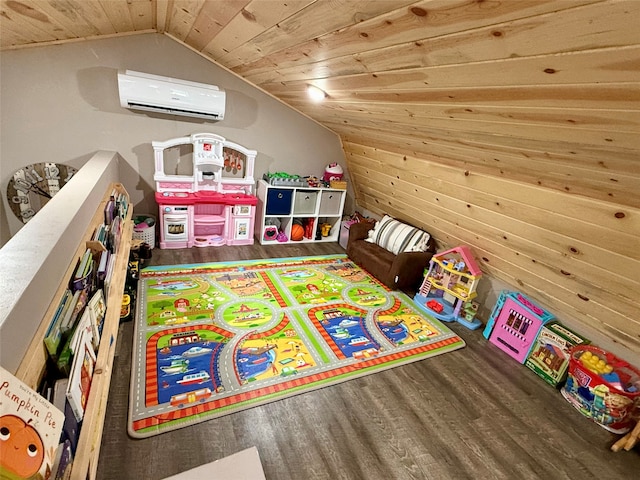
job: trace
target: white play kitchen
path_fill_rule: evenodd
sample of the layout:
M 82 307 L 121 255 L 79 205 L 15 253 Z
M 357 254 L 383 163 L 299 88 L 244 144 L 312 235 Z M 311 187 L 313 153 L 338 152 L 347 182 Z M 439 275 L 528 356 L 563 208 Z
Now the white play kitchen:
M 252 194 L 255 183 L 253 175 L 256 152 L 211 133 L 200 133 L 163 141 L 153 141 L 155 165 L 156 201 L 159 207 L 160 249 L 232 245 L 242 245 L 253 244 L 253 232 L 257 198 Z M 192 152 L 190 161 L 182 161 L 190 148 Z

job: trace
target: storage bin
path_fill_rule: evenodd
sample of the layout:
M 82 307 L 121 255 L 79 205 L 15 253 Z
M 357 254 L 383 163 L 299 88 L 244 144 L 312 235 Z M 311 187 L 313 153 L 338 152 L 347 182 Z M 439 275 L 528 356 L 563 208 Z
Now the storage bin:
M 341 210 L 342 193 L 329 191 L 327 192 L 322 192 L 321 196 L 319 214 L 322 215 L 339 215 Z
M 266 215 L 287 215 L 291 214 L 291 207 L 293 190 L 285 189 L 277 189 L 269 188 L 267 192 L 266 211 Z
M 339 238 L 339 242 L 340 246 L 346 250 L 348 243 L 349 233 L 350 227 L 353 222 L 351 221 L 342 221 L 341 224 L 341 228 Z
M 317 192 L 313 191 L 301 190 L 297 190 L 295 194 L 294 203 L 294 214 L 313 214 L 315 213 L 317 198 Z
M 563 397 L 581 413 L 609 431 L 620 434 L 628 432 L 632 426 L 633 418 L 640 410 L 640 371 L 612 354 L 598 347 L 587 345 L 581 345 L 570 348 L 569 371 L 565 385 L 561 391 Z
M 148 214 L 141 214 L 133 216 L 134 225 L 132 239 L 140 240 L 148 244 L 152 250 L 155 246 L 155 240 L 156 220 L 154 215 Z

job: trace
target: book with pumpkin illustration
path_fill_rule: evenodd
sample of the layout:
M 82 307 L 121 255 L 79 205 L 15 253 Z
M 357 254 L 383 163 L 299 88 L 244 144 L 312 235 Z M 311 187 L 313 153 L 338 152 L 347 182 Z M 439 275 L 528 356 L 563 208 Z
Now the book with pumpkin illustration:
M 0 368 L 0 478 L 19 479 L 45 479 L 50 477 L 64 422 L 64 413 L 39 394 L 2 367 Z

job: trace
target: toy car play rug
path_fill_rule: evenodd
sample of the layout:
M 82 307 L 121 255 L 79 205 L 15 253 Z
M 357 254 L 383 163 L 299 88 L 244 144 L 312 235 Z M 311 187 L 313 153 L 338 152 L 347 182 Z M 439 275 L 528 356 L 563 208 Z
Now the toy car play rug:
M 141 273 L 138 292 L 138 309 L 135 328 L 129 419 L 130 436 L 141 438 L 186 426 L 251 407 L 461 348 L 465 342 L 440 322 L 420 311 L 404 293 L 389 290 L 343 255 L 320 256 L 145 268 Z

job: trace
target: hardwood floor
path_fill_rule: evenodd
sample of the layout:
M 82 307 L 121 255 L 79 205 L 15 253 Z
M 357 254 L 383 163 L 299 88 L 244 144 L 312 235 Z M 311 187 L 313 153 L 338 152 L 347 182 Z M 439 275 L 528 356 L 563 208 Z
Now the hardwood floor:
M 470 331 L 458 324 L 447 324 L 468 342 L 464 349 L 336 385 L 142 440 L 131 439 L 126 432 L 132 346 L 133 322 L 121 323 L 98 468 L 98 479 L 161 479 L 256 445 L 268 480 L 367 479 L 626 479 L 639 478 L 640 456 L 637 451 L 613 453 L 608 448 L 618 438 L 580 415 L 552 388 L 526 368 L 505 355 L 482 337 L 481 330 Z M 337 243 L 272 246 L 226 247 L 177 250 L 153 250 L 152 265 L 344 253 Z

